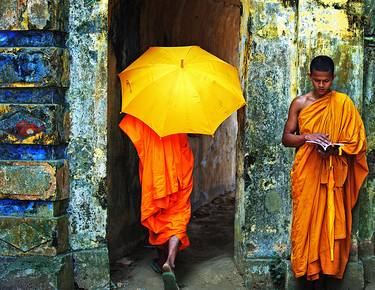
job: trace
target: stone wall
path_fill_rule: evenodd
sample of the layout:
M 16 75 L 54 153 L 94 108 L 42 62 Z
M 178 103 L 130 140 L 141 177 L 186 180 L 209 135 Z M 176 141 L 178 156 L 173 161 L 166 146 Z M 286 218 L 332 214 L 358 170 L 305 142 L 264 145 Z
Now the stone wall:
M 35 0 L 21 1 L 0 1 L 0 157 L 0 263 L 1 267 L 0 282 L 0 289 L 73 289 L 73 277 L 72 256 L 69 252 L 68 229 L 69 225 L 67 212 L 69 193 L 69 180 L 68 161 L 65 154 L 65 145 L 67 141 L 66 123 L 65 90 L 69 82 L 69 71 L 68 50 L 65 45 L 68 20 L 67 16 L 68 10 L 67 2 L 49 0 L 41 1 Z
M 375 198 L 375 117 L 374 113 L 375 103 L 375 0 L 367 0 L 365 3 L 365 38 L 364 81 L 364 95 L 363 110 L 367 136 L 368 146 L 368 160 L 370 172 L 367 181 L 367 187 L 361 192 L 359 212 L 360 216 L 359 231 L 359 255 L 364 267 L 364 280 L 366 289 L 375 289 Z

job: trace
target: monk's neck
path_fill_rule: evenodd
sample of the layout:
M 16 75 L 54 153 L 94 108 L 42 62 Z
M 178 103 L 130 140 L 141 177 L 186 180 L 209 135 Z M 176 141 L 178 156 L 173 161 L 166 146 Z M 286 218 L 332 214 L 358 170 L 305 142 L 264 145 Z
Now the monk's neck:
M 332 93 L 332 90 L 330 90 L 325 94 L 320 96 L 316 93 L 315 89 L 312 93 L 314 99 L 317 100 L 325 97 Z

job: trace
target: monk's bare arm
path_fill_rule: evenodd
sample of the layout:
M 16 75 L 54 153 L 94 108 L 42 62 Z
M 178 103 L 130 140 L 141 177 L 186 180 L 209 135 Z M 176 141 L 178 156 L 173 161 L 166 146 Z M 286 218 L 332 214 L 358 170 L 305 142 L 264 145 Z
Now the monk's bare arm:
M 300 109 L 301 105 L 301 101 L 299 98 L 295 98 L 297 99 L 294 99 L 290 106 L 289 111 L 288 118 L 284 127 L 284 130 L 282 138 L 282 144 L 287 147 L 298 147 L 304 144 L 305 143 L 305 139 L 304 135 L 296 135 L 296 134 L 298 127 L 298 116 Z
M 329 143 L 328 135 L 319 133 L 297 135 L 298 123 L 298 116 L 300 112 L 304 106 L 305 100 L 304 96 L 301 96 L 294 99 L 290 107 L 287 121 L 286 122 L 282 138 L 282 144 L 287 147 L 299 147 L 309 140 L 313 141 L 314 140 L 318 140 L 323 143 Z

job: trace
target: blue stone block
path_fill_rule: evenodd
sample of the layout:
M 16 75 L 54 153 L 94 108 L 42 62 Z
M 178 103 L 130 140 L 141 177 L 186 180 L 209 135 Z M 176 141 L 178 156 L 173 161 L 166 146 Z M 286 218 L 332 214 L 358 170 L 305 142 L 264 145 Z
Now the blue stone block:
M 0 201 L 0 216 L 16 216 L 20 217 L 29 216 L 34 216 L 37 212 L 41 210 L 44 212 L 53 212 L 53 202 L 49 201 L 29 201 L 15 200 L 5 199 Z
M 64 145 L 56 146 L 32 145 L 20 145 L 4 144 L 0 144 L 0 152 L 1 160 L 49 160 L 62 159 L 66 159 L 66 149 Z
M 4 88 L 17 87 L 67 87 L 68 83 L 68 68 L 67 64 L 68 58 L 67 50 L 63 48 L 49 47 L 28 48 L 24 47 L 20 48 L 0 47 L 0 87 Z
M 66 34 L 61 32 L 51 31 L 37 31 L 27 30 L 25 31 L 0 31 L 0 47 L 60 47 L 65 48 L 65 40 Z
M 64 94 L 65 90 L 61 88 L 51 87 L 45 88 L 26 88 L 0 89 L 0 103 L 23 104 L 63 104 L 64 100 Z

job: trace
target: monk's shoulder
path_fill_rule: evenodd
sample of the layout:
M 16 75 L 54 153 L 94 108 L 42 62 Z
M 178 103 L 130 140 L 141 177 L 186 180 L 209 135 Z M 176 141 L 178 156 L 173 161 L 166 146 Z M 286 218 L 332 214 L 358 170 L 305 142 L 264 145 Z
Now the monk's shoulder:
M 293 101 L 291 105 L 292 106 L 299 112 L 303 109 L 309 105 L 311 97 L 311 94 L 309 93 L 302 95 L 296 97 Z

